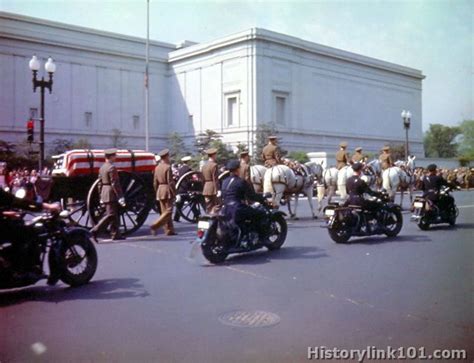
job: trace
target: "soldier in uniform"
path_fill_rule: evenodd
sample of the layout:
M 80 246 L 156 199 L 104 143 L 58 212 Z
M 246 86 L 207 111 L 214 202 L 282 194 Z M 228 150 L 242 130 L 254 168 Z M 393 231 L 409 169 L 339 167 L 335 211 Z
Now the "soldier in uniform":
M 106 212 L 104 216 L 91 230 L 94 239 L 105 227 L 110 226 L 110 234 L 113 241 L 126 238 L 119 233 L 119 212 L 118 214 L 119 205 L 125 206 L 125 202 L 117 170 L 114 164 L 116 157 L 117 149 L 108 149 L 104 151 L 105 157 L 105 162 L 101 167 L 99 171 L 99 177 L 100 199 L 105 206 Z
M 355 150 L 355 152 L 351 159 L 352 163 L 360 162 L 364 162 L 364 157 L 362 153 L 362 147 L 357 147 Z
M 336 153 L 336 168 L 339 170 L 346 166 L 350 163 L 350 158 L 348 153 L 346 150 L 348 145 L 347 142 L 341 142 L 339 146 L 340 146 L 340 150 Z
M 179 222 L 180 218 L 179 214 L 178 209 L 184 204 L 186 195 L 188 191 L 188 182 L 185 178 L 178 187 L 177 193 L 180 197 L 176 202 L 176 208 L 174 216 L 174 221 Z M 191 156 L 186 156 L 181 159 L 182 164 L 178 170 L 178 182 L 182 176 L 191 171 L 193 169 L 188 165 L 191 160 Z
M 240 154 L 240 172 L 239 177 L 245 181 L 251 186 L 253 187 L 251 180 L 250 161 L 249 151 L 242 151 Z
M 171 166 L 169 156 L 169 149 L 164 149 L 157 154 L 161 157 L 159 165 L 155 168 L 154 177 L 154 187 L 156 191 L 156 197 L 160 204 L 161 214 L 157 221 L 151 225 L 151 234 L 156 235 L 159 228 L 164 227 L 165 233 L 168 236 L 177 234 L 174 229 L 172 217 L 173 204 L 176 196 L 175 183 L 173 179 Z
M 390 152 L 390 147 L 388 146 L 384 146 L 382 150 L 382 154 L 379 157 L 379 162 L 380 160 L 382 170 L 385 170 L 393 166 L 393 163 Z
M 209 159 L 206 163 L 202 168 L 202 173 L 204 178 L 204 182 L 203 195 L 205 197 L 206 207 L 206 213 L 211 214 L 213 210 L 218 204 L 218 198 L 217 196 L 219 188 L 218 174 L 217 153 L 217 149 L 213 148 L 208 149 L 204 152 L 208 155 Z
M 262 159 L 264 163 L 264 165 L 268 168 L 272 167 L 278 164 L 282 164 L 280 151 L 278 146 L 277 143 L 277 137 L 275 136 L 269 136 L 268 139 L 269 141 L 267 145 L 263 148 L 262 153 Z

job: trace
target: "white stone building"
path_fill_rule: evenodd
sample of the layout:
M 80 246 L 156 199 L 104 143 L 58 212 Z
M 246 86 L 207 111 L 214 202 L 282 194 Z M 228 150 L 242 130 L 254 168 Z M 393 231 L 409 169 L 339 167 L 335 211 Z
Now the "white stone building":
M 279 130 L 283 145 L 287 150 L 333 151 L 341 140 L 349 141 L 350 149 L 360 145 L 368 151 L 377 152 L 384 143 L 404 143 L 404 132 L 400 115 L 401 109 L 408 109 L 413 113 L 410 134 L 410 152 L 423 155 L 422 135 L 421 82 L 424 77 L 421 71 L 332 48 L 262 29 L 254 28 L 249 30 L 200 44 L 185 41 L 179 45 L 150 41 L 150 144 L 153 151 L 163 147 L 170 132 L 178 132 L 189 142 L 197 134 L 209 128 L 222 133 L 224 141 L 234 145 L 239 142 L 254 145 L 256 127 L 262 123 L 274 123 Z M 144 148 L 144 65 L 145 39 L 100 31 L 7 13 L 0 13 L 0 139 L 25 139 L 27 117 L 37 115 L 39 107 L 39 94 L 33 92 L 28 61 L 34 53 L 43 58 L 52 56 L 57 64 L 52 95 L 46 94 L 46 142 L 59 138 L 86 138 L 96 147 L 110 146 L 112 130 L 119 129 L 131 148 Z

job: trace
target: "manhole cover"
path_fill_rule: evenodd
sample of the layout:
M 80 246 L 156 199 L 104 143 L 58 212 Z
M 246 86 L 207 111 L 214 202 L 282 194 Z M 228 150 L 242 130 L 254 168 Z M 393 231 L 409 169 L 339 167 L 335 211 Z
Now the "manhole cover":
M 220 316 L 219 319 L 223 324 L 229 325 L 237 327 L 262 327 L 271 326 L 280 323 L 280 317 L 274 313 L 262 311 L 246 311 L 240 310 L 226 313 Z

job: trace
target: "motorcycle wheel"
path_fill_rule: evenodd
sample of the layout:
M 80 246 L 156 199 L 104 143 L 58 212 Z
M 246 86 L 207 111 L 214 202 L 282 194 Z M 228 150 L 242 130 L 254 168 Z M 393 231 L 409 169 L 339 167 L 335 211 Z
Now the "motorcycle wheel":
M 347 243 L 351 236 L 350 230 L 349 229 L 344 222 L 343 222 L 340 227 L 333 229 L 328 229 L 329 235 L 332 240 L 337 243 Z
M 423 216 L 418 223 L 418 227 L 422 230 L 424 231 L 429 230 L 430 226 L 430 223 L 427 217 L 428 216 Z
M 215 235 L 213 239 L 212 237 L 205 245 L 201 245 L 202 252 L 205 258 L 210 262 L 214 264 L 219 264 L 224 262 L 228 255 L 225 246 L 217 241 Z
M 59 255 L 61 272 L 59 277 L 61 281 L 73 287 L 83 285 L 89 282 L 96 272 L 98 262 L 97 253 L 93 243 L 91 241 L 86 235 L 77 234 L 69 236 L 62 246 Z
M 400 210 L 394 210 L 389 212 L 387 216 L 389 218 L 395 217 L 395 221 L 391 220 L 392 221 L 386 221 L 385 226 L 385 235 L 389 237 L 394 237 L 398 235 L 401 230 L 403 223 L 403 219 L 402 214 Z M 390 223 L 390 222 L 394 222 L 395 223 Z
M 453 207 L 450 212 L 449 219 L 448 217 L 448 222 L 450 226 L 455 226 L 458 213 L 458 211 L 456 207 Z
M 268 237 L 265 245 L 267 249 L 271 251 L 276 250 L 281 248 L 285 241 L 287 236 L 287 224 L 285 219 L 281 215 L 277 215 L 272 218 L 271 225 L 271 231 Z

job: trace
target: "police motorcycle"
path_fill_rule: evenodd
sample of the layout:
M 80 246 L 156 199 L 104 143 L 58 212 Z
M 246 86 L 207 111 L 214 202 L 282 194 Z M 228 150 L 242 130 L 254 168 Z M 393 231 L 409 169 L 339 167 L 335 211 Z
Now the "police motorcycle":
M 438 224 L 447 223 L 451 226 L 456 225 L 456 220 L 459 214 L 459 211 L 451 194 L 453 187 L 443 186 L 439 193 L 439 198 L 437 203 L 435 203 L 426 197 L 420 196 L 415 197 L 412 207 L 413 213 L 411 217 L 411 221 L 416 223 L 421 230 L 429 230 L 431 224 Z
M 245 220 L 241 227 L 230 221 L 225 217 L 222 209 L 217 214 L 209 216 L 200 216 L 198 223 L 197 236 L 196 241 L 201 247 L 202 252 L 205 258 L 212 263 L 217 264 L 221 263 L 226 259 L 229 254 L 250 252 L 264 247 L 271 251 L 279 249 L 284 244 L 287 234 L 287 225 L 284 212 L 273 209 L 267 200 L 272 195 L 263 195 L 265 199 L 262 203 L 256 202 L 250 206 L 262 212 L 263 217 L 259 226 L 255 226 L 251 220 Z
M 387 192 L 382 190 L 375 200 L 380 204 L 380 208 L 376 212 L 368 211 L 357 205 L 342 206 L 337 204 L 330 204 L 325 209 L 325 216 L 327 220 L 327 225 L 322 227 L 327 227 L 330 238 L 337 243 L 346 243 L 352 236 L 365 236 L 380 235 L 384 234 L 389 237 L 394 237 L 398 235 L 402 227 L 403 223 L 402 211 L 400 206 L 392 202 Z
M 17 288 L 32 285 L 43 279 L 47 279 L 48 285 L 55 285 L 59 280 L 71 286 L 78 286 L 88 283 L 96 272 L 98 260 L 97 253 L 88 230 L 84 228 L 66 226 L 69 216 L 67 211 L 57 212 L 49 212 L 38 215 L 27 221 L 26 217 L 32 213 L 9 210 L 5 211 L 0 210 L 0 219 L 9 218 L 8 223 L 18 223 L 25 231 L 24 236 L 29 241 L 27 253 L 21 253 L 17 250 L 25 247 L 18 245 L 19 241 L 12 241 L 4 235 L 0 235 L 0 289 L 6 289 Z M 24 191 L 19 190 L 15 197 L 24 197 Z M 26 270 L 20 272 L 19 265 L 25 266 Z M 45 268 L 46 263 L 48 264 L 48 272 Z M 35 273 L 30 272 L 34 267 Z

